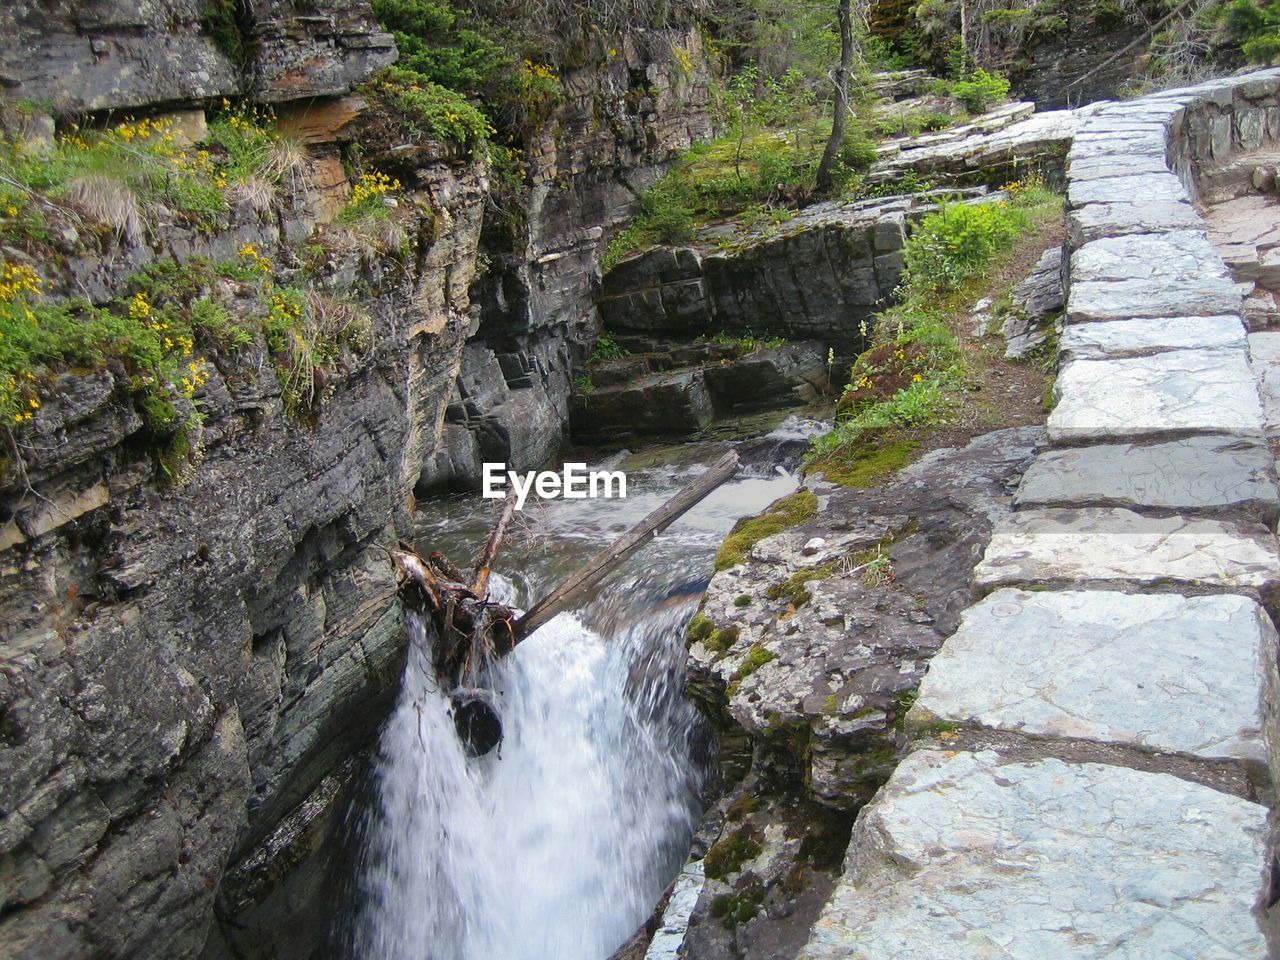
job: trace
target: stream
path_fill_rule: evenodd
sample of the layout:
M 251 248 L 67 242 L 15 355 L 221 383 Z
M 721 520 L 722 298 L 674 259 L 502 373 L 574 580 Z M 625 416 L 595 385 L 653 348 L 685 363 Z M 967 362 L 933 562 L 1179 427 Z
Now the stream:
M 605 960 L 643 923 L 686 858 L 716 758 L 711 732 L 684 694 L 685 629 L 712 574 L 714 551 L 735 522 L 797 488 L 792 468 L 817 424 L 791 417 L 765 437 L 738 446 L 745 467 L 608 578 L 579 610 L 555 618 L 489 671 L 485 684 L 497 693 L 506 736 L 500 748 L 485 757 L 467 759 L 429 664 L 422 625 L 410 618 L 411 641 L 399 701 L 383 728 L 374 767 L 374 797 L 358 817 L 363 850 L 357 872 L 358 904 L 349 935 L 353 956 L 373 960 Z M 524 608 L 673 494 L 729 447 L 726 441 L 664 447 L 594 465 L 628 472 L 626 500 L 555 500 L 532 502 L 503 546 L 491 595 Z M 417 545 L 468 564 L 486 537 L 499 505 L 470 494 L 421 506 Z

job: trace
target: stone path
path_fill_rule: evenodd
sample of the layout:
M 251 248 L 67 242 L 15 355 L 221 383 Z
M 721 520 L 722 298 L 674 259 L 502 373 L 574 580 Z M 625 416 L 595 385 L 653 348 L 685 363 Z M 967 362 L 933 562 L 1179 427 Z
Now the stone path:
M 973 578 L 977 601 L 935 658 L 906 722 L 914 749 L 858 820 L 841 880 L 801 957 L 828 958 L 1258 958 L 1269 956 L 1262 915 L 1276 843 L 1267 822 L 1280 755 L 1276 629 L 1280 560 L 1274 529 L 1280 505 L 1267 435 L 1280 431 L 1280 376 L 1267 372 L 1259 400 L 1258 361 L 1280 355 L 1280 334 L 1246 334 L 1241 293 L 1210 243 L 1185 185 L 1194 185 L 1201 166 L 1280 135 L 1280 69 L 1101 108 L 1078 129 L 1068 158 L 1069 288 L 1049 444 L 1024 475 L 1012 515 L 998 525 Z

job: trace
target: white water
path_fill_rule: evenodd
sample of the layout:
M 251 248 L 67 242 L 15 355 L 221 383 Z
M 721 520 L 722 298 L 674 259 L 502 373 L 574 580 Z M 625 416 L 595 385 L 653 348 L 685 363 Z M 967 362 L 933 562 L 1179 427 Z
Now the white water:
M 483 684 L 498 692 L 505 737 L 500 749 L 483 758 L 466 759 L 453 727 L 447 699 L 436 687 L 421 623 L 410 620 L 411 644 L 399 702 L 383 731 L 375 773 L 377 798 L 363 825 L 365 843 L 351 947 L 358 960 L 604 960 L 642 924 L 684 860 L 700 810 L 699 793 L 707 757 L 699 757 L 698 738 L 706 730 L 683 694 L 683 625 L 697 604 L 697 593 L 679 592 L 709 573 L 711 554 L 736 517 L 756 510 L 796 486 L 790 476 L 745 478 L 718 491 L 631 564 L 590 606 L 590 621 L 609 633 L 608 641 L 577 616 L 560 615 L 493 668 Z M 534 595 L 562 574 L 556 565 L 564 549 L 593 549 L 661 501 L 687 477 L 660 469 L 640 481 L 628 502 L 555 501 L 540 523 L 558 549 L 514 566 L 526 594 Z M 502 579 L 500 600 L 514 602 L 512 585 Z M 441 532 L 459 527 L 455 517 L 442 520 Z

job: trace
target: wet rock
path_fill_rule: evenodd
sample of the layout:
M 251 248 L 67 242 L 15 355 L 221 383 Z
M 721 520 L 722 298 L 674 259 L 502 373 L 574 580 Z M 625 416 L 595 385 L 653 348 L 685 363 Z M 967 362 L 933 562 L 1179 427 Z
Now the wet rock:
M 726 777 L 739 776 L 746 746 L 751 773 L 720 805 L 751 808 L 751 855 L 736 872 L 709 879 L 694 915 L 685 949 L 688 956 L 794 958 L 816 909 L 806 891 L 788 890 L 786 877 L 804 862 L 789 840 L 816 823 L 846 824 L 890 774 L 906 741 L 902 728 L 907 707 L 933 656 L 969 601 L 970 575 L 994 524 L 1009 512 L 1011 486 L 1044 437 L 1038 429 L 1015 429 L 988 434 L 959 449 L 935 451 L 901 472 L 893 482 L 871 490 L 820 488 L 817 518 L 757 543 L 746 562 L 717 573 L 691 631 L 690 688 L 717 725 Z M 717 841 L 731 850 L 741 825 L 727 819 Z M 803 872 L 829 889 L 830 871 Z M 838 863 L 843 841 L 828 847 L 829 863 Z
M 711 422 L 714 412 L 703 369 L 694 369 L 654 375 L 617 387 L 604 387 L 587 394 L 577 394 L 573 399 L 575 438 L 584 442 L 608 440 L 617 441 L 631 436 L 678 437 L 696 434 Z

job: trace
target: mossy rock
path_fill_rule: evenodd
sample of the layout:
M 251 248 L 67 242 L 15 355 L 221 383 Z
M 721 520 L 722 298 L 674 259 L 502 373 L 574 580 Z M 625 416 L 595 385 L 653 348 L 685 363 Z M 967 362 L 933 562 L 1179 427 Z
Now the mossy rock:
M 715 570 L 720 571 L 745 562 L 752 547 L 761 540 L 813 519 L 818 513 L 818 498 L 810 491 L 802 489 L 777 501 L 758 516 L 739 521 L 730 534 L 723 542 L 716 555 Z

